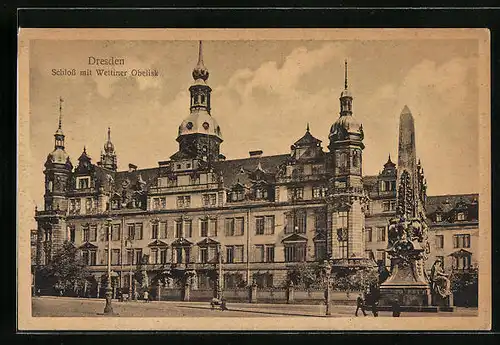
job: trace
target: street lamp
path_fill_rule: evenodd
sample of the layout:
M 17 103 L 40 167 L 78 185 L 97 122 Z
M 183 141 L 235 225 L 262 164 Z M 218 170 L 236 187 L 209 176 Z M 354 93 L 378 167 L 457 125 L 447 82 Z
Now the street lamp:
M 128 290 L 129 300 L 132 300 L 132 275 L 133 257 L 133 251 L 132 253 L 131 259 L 128 263 L 130 267 L 129 278 L 129 286 Z M 128 248 L 132 249 L 133 247 L 133 245 L 132 241 L 129 236 L 129 238 L 125 241 L 125 246 Z
M 110 315 L 114 314 L 112 306 L 112 297 L 111 274 L 111 228 L 112 218 L 107 218 L 106 220 L 108 232 L 107 233 L 108 248 L 107 273 L 107 283 L 105 295 L 106 300 L 106 304 L 104 310 L 104 315 Z
M 326 283 L 325 292 L 325 298 L 326 310 L 325 314 L 330 317 L 331 313 L 330 306 L 331 302 L 330 285 L 331 271 L 332 267 L 329 261 L 328 260 L 324 260 L 323 266 L 323 270 Z

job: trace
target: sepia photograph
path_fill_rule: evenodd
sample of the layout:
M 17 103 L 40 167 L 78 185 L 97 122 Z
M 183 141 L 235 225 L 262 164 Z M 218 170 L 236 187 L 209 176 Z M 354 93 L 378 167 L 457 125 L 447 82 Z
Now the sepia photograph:
M 27 330 L 169 329 L 174 330 L 273 330 L 488 329 L 491 323 L 490 194 L 490 71 L 489 32 L 484 29 L 395 29 L 259 30 L 21 29 L 19 34 L 18 165 L 18 326 Z

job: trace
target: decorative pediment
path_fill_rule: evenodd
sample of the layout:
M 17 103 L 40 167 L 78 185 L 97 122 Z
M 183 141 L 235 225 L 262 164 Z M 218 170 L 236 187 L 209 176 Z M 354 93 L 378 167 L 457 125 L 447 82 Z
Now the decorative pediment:
M 472 252 L 470 252 L 464 249 L 460 249 L 460 250 L 454 252 L 448 255 L 449 256 L 461 258 L 462 257 L 471 256 L 472 254 Z
M 206 238 L 197 243 L 197 245 L 201 247 L 211 246 L 215 246 L 220 244 L 221 243 L 213 239 L 209 238 Z
M 313 239 L 313 241 L 317 242 L 322 241 L 326 241 L 326 234 L 323 232 L 318 232 Z
M 156 240 L 148 244 L 148 247 L 168 247 L 168 244 L 160 240 L 156 239 Z
M 283 243 L 287 243 L 302 242 L 307 242 L 307 238 L 296 233 L 294 233 L 287 237 L 282 240 Z
M 185 247 L 192 246 L 193 244 L 193 243 L 186 239 L 181 237 L 172 242 L 171 246 L 174 247 Z
M 79 247 L 79 249 L 95 249 L 99 248 L 97 246 L 92 244 L 88 242 L 85 242 L 84 244 Z

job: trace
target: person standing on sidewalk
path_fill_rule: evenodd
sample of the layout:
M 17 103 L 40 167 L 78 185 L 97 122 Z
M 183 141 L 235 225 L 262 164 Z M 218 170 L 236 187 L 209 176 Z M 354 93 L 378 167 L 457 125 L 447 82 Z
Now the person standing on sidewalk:
M 396 298 L 393 302 L 392 307 L 393 317 L 400 317 L 400 305 L 398 300 Z
M 364 295 L 360 294 L 359 295 L 357 298 L 357 307 L 355 313 L 356 318 L 358 315 L 358 311 L 360 308 L 364 316 L 366 316 L 364 301 L 363 296 Z

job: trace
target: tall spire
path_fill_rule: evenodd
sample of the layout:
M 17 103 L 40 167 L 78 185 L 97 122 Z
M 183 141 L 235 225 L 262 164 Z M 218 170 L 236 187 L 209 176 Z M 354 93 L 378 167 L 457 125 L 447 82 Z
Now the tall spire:
M 54 135 L 55 139 L 55 148 L 58 149 L 56 148 L 64 149 L 64 134 L 62 130 L 62 105 L 63 101 L 62 97 L 59 97 L 59 111 L 58 128 L 55 133 Z
M 306 131 L 309 132 L 310 132 L 310 127 L 309 122 L 307 122 L 307 126 Z
M 345 88 L 347 91 L 348 87 L 348 66 L 347 59 L 345 59 Z
M 209 75 L 208 69 L 204 66 L 203 57 L 203 48 L 202 41 L 199 41 L 199 53 L 198 60 L 197 64 L 193 70 L 192 75 L 194 80 L 196 81 L 201 79 L 201 80 L 205 81 L 208 79 Z
M 61 96 L 59 99 L 59 120 L 58 129 L 62 129 L 62 106 L 63 100 Z
M 110 136 L 110 127 L 108 127 L 108 141 L 110 142 L 111 141 Z

